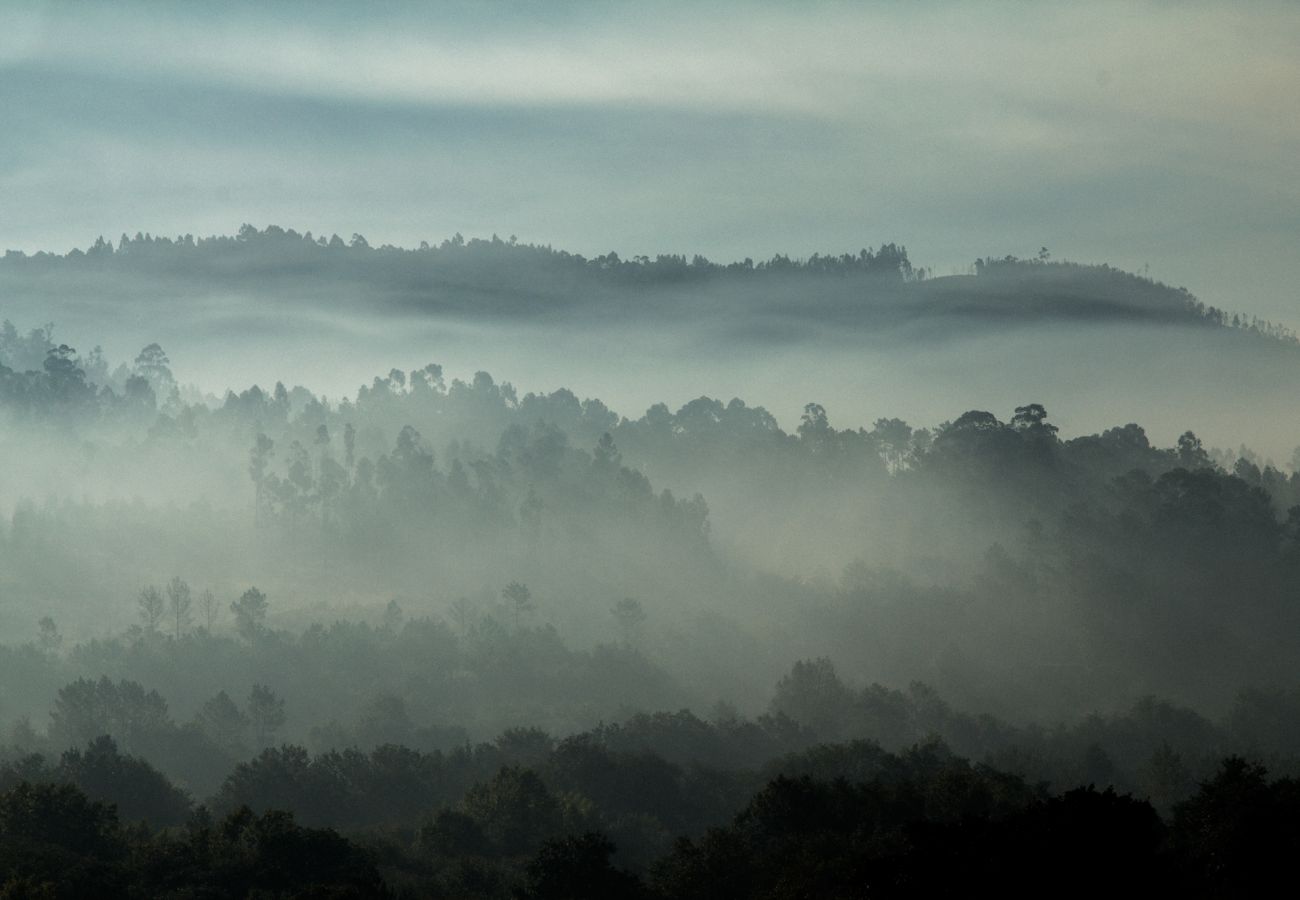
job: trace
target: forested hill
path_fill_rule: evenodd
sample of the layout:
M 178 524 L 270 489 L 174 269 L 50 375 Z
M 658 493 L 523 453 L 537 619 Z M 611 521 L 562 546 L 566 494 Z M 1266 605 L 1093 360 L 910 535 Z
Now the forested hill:
M 423 241 L 418 247 L 372 246 L 362 235 L 319 237 L 272 225 L 262 230 L 246 224 L 234 236 L 192 237 L 123 236 L 115 243 L 100 237 L 90 247 L 64 253 L 7 251 L 0 261 L 0 289 L 9 301 L 46 298 L 72 302 L 155 299 L 235 293 L 317 305 L 429 311 L 473 317 L 523 316 L 566 311 L 663 311 L 665 303 L 681 315 L 739 310 L 877 327 L 930 318 L 1009 320 L 1132 320 L 1236 327 L 1294 343 L 1294 335 L 1284 328 L 1204 305 L 1184 288 L 1175 288 L 1107 266 L 1052 262 L 1045 251 L 1029 261 L 1009 256 L 976 260 L 972 275 L 939 277 L 911 262 L 905 247 L 891 242 L 852 253 L 716 262 L 699 255 L 672 254 L 623 258 L 614 253 L 590 257 L 507 238 L 465 239 L 458 234 L 433 246 Z

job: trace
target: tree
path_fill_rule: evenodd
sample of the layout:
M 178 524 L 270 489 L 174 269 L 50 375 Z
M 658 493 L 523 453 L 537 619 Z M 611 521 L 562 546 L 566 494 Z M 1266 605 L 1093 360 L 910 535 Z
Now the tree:
M 16 847 L 46 844 L 57 846 L 79 856 L 109 857 L 120 852 L 116 813 L 112 806 L 90 800 L 76 787 L 66 784 L 33 784 L 24 782 L 13 790 L 0 795 L 0 846 Z
M 958 417 L 948 428 L 944 429 L 945 434 L 952 432 L 970 431 L 975 432 L 987 432 L 999 430 L 1002 426 L 999 420 L 991 412 L 980 410 L 970 410 Z
M 832 432 L 826 410 L 820 403 L 809 403 L 805 405 L 797 431 L 802 440 L 811 442 L 815 445 L 823 443 Z
M 516 629 L 518 629 L 522 615 L 532 611 L 531 592 L 525 584 L 513 581 L 502 590 L 502 596 L 507 602 L 513 613 Z
M 165 603 L 161 593 L 155 586 L 151 585 L 141 590 L 138 600 L 139 611 L 146 632 L 156 632 L 160 622 L 165 612 Z
M 606 474 L 616 474 L 621 465 L 621 456 L 609 432 L 603 432 L 593 453 L 593 467 L 596 471 Z
M 115 683 L 104 676 L 96 680 L 81 678 L 64 686 L 58 693 L 50 715 L 49 736 L 55 744 L 63 747 L 83 745 L 103 734 L 111 734 L 130 747 L 149 744 L 171 731 L 174 726 L 169 716 L 166 703 L 155 690 L 146 691 L 138 682 L 126 680 Z
M 253 684 L 247 703 L 248 717 L 253 726 L 255 738 L 259 747 L 269 744 L 273 735 L 284 725 L 286 718 L 284 701 L 267 686 L 260 684 Z
M 53 618 L 49 616 L 43 616 L 38 623 L 38 644 L 45 653 L 55 653 L 62 644 L 62 636 Z
M 231 610 L 235 617 L 236 630 L 240 636 L 251 642 L 256 640 L 264 634 L 268 603 L 266 595 L 255 587 L 250 587 L 239 599 L 231 604 Z
M 168 615 L 174 626 L 174 636 L 178 641 L 183 631 L 188 628 L 192 620 L 191 610 L 192 604 L 191 590 L 187 583 L 177 576 L 172 578 L 166 587 Z
M 913 433 L 912 428 L 903 420 L 896 418 L 880 418 L 874 422 L 871 436 L 875 441 L 891 473 L 898 471 L 909 449 Z
M 1050 433 L 1055 434 L 1058 429 L 1052 425 L 1046 424 L 1047 412 L 1043 405 L 1036 403 L 1031 403 L 1027 405 L 1016 407 L 1011 422 L 1013 428 L 1023 431 Z
M 300 514 L 306 511 L 314 498 L 313 493 L 314 482 L 312 462 L 307 450 L 299 441 L 293 441 L 290 446 L 287 457 L 286 479 L 284 483 L 286 503 L 295 525 Z
M 63 753 L 58 770 L 60 777 L 75 785 L 94 800 L 113 803 L 120 818 L 130 821 L 146 821 L 156 826 L 179 825 L 189 816 L 191 804 L 189 798 L 148 762 L 141 758 L 122 754 L 111 736 L 101 735 L 90 742 L 86 749 L 72 748 Z
M 466 597 L 461 596 L 450 607 L 451 615 L 461 635 L 467 635 L 471 626 L 478 618 L 476 605 Z
M 146 411 L 151 413 L 156 411 L 157 404 L 156 396 L 152 387 L 147 379 L 138 375 L 130 375 L 125 382 L 123 391 L 125 400 L 130 407 Z
M 169 367 L 170 360 L 159 344 L 151 343 L 142 349 L 134 361 L 134 375 L 141 377 L 148 381 L 155 395 L 164 405 L 178 398 L 178 386 Z
M 407 746 L 411 744 L 414 729 L 403 701 L 395 695 L 383 694 L 372 699 L 361 711 L 358 717 L 356 732 L 359 744 L 372 746 L 395 745 Z
M 527 881 L 522 896 L 531 900 L 599 900 L 603 898 L 633 898 L 642 894 L 641 884 L 635 876 L 614 867 L 609 860 L 616 848 L 610 840 L 600 833 L 590 832 L 577 836 L 570 836 L 546 841 L 526 868 Z
M 646 614 L 640 601 L 634 598 L 628 597 L 620 600 L 610 609 L 623 635 L 624 643 L 632 643 L 637 631 L 646 619 Z
M 1233 897 L 1267 896 L 1270 884 L 1291 876 L 1300 835 L 1296 824 L 1300 809 L 1300 785 L 1289 778 L 1270 783 L 1266 768 L 1236 756 L 1223 760 L 1214 776 L 1201 784 L 1195 795 L 1176 805 L 1173 814 L 1173 839 L 1192 862 L 1192 874 L 1208 896 Z
M 1168 743 L 1163 741 L 1145 765 L 1140 768 L 1137 774 L 1139 783 L 1148 800 L 1158 812 L 1167 817 L 1175 804 L 1191 795 L 1196 785 L 1194 778 L 1181 757 Z
M 75 405 L 94 400 L 93 386 L 86 383 L 84 370 L 78 366 L 75 348 L 62 344 L 48 350 L 43 365 L 51 398 L 62 403 Z
M 345 465 L 348 470 L 353 469 L 355 464 L 355 442 L 356 432 L 354 427 L 350 422 L 345 424 L 344 433 Z
M 261 519 L 261 512 L 263 508 L 263 490 L 268 466 L 274 450 L 274 443 L 269 437 L 262 433 L 258 433 L 250 453 L 249 473 L 255 487 L 255 523 L 259 523 Z
M 401 627 L 404 618 L 404 614 L 401 606 L 396 599 L 391 599 L 385 608 L 383 619 L 384 627 L 390 631 L 397 632 Z
M 491 843 L 476 820 L 466 813 L 452 809 L 442 809 L 420 828 L 418 836 L 418 846 L 425 854 L 451 859 L 488 855 L 491 851 Z
M 199 598 L 198 609 L 203 618 L 206 629 L 211 631 L 220 612 L 220 606 L 213 592 L 205 589 Z
M 848 726 L 854 703 L 853 693 L 839 678 L 831 661 L 825 657 L 812 660 L 801 660 L 795 663 L 791 671 L 778 682 L 771 704 L 771 712 L 782 715 L 809 727 L 822 739 L 837 739 Z
M 380 897 L 389 893 L 369 854 L 331 829 L 315 829 L 297 825 L 291 813 L 276 809 L 256 815 L 245 806 L 235 810 L 214 827 L 191 838 L 190 854 L 198 858 L 194 865 L 201 871 L 213 872 L 219 887 L 195 892 L 191 895 L 264 897 L 283 896 Z
M 1193 470 L 1209 467 L 1211 463 L 1208 453 L 1204 450 L 1201 440 L 1190 430 L 1179 436 L 1177 443 L 1177 454 L 1179 465 L 1186 469 Z
M 538 775 L 530 769 L 503 766 L 490 782 L 477 783 L 467 791 L 462 801 L 462 809 L 478 826 L 499 852 L 509 856 L 529 852 L 557 834 L 563 823 L 563 808 Z
M 198 713 L 196 721 L 202 731 L 224 751 L 232 756 L 241 756 L 246 752 L 245 743 L 250 719 L 237 706 L 224 690 L 220 692 L 205 702 Z

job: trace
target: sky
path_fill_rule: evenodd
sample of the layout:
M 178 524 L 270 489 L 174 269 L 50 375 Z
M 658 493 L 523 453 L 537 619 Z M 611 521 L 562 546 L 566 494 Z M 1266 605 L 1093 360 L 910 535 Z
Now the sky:
M 1056 258 L 1109 263 L 1189 288 L 1205 302 L 1300 326 L 1300 8 L 1288 3 L 880 3 L 392 4 L 169 4 L 17 3 L 0 4 L 0 248 L 64 250 L 123 233 L 231 234 L 245 221 L 403 245 L 494 233 L 589 254 L 703 253 L 714 260 L 849 251 L 893 240 L 938 275 L 965 271 L 977 256 L 1032 255 L 1045 245 Z

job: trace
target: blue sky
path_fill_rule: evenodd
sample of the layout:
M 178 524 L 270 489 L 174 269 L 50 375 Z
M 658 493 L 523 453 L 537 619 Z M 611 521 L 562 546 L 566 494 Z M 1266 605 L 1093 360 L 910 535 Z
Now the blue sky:
M 1208 302 L 1300 325 L 1300 12 L 1286 4 L 527 4 L 328 5 L 136 4 L 17 3 L 0 8 L 0 248 L 62 249 L 125 232 L 229 234 L 245 221 L 410 245 L 451 235 L 510 235 L 588 253 L 701 252 L 715 258 L 848 250 L 895 240 L 940 274 L 963 269 L 978 255 L 1031 254 L 1045 244 L 1059 257 L 1118 264 L 1190 288 Z

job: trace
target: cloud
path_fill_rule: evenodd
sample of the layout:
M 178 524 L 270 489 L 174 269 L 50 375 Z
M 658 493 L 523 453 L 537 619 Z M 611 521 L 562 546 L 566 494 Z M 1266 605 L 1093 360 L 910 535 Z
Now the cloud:
M 958 104 L 972 116 L 1049 105 L 1171 118 L 1225 127 L 1241 124 L 1294 137 L 1300 125 L 1277 112 L 1296 105 L 1291 87 L 1300 77 L 1300 62 L 1294 53 L 1300 26 L 1285 6 L 1254 5 L 1249 13 L 1202 4 L 938 5 L 807 4 L 794 8 L 757 5 L 603 5 L 545 20 L 503 17 L 487 6 L 470 22 L 430 15 L 276 17 L 249 9 L 216 18 L 173 7 L 76 9 L 48 15 L 37 56 L 46 61 L 89 64 L 303 95 L 407 103 L 519 104 L 625 103 L 857 117 L 885 106 L 906 105 L 924 117 L 933 106 L 951 114 Z

